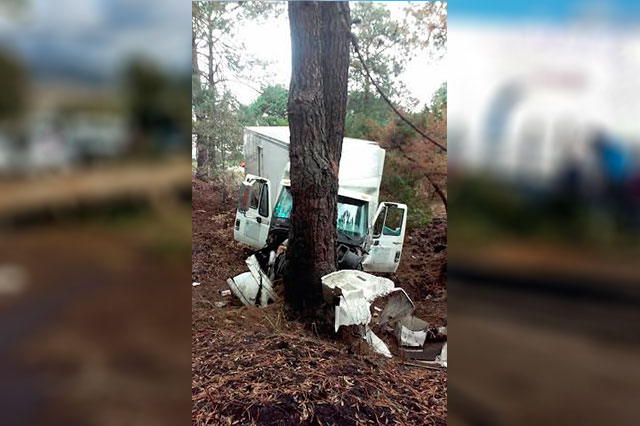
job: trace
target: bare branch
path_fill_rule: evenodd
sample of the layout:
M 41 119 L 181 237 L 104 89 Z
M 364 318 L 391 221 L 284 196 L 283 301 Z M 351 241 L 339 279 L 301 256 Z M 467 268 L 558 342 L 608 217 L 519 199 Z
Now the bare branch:
M 370 74 L 368 67 L 363 59 L 358 46 L 358 42 L 356 37 L 352 32 L 351 38 L 354 50 L 358 57 L 363 69 L 363 72 L 375 87 L 378 92 L 383 99 L 401 119 L 409 125 L 409 126 L 423 137 L 446 152 L 448 150 L 443 145 L 427 135 L 406 118 L 393 104 Z

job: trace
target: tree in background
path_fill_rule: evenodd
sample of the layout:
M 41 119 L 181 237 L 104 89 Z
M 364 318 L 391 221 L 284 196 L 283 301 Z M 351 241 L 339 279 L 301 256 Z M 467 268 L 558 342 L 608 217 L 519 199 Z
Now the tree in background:
M 447 173 L 446 155 L 437 147 L 427 142 L 402 120 L 394 118 L 385 128 L 381 129 L 376 137 L 387 151 L 385 159 L 385 171 L 381 185 L 381 195 L 409 205 L 407 221 L 408 228 L 424 227 L 430 222 L 432 215 L 431 207 L 433 202 L 440 198 L 436 192 L 434 184 L 446 195 Z M 409 114 L 408 118 L 435 140 L 447 141 L 447 99 L 446 82 L 434 94 L 430 103 L 417 113 Z
M 434 114 L 437 119 L 443 119 L 446 117 L 447 99 L 447 84 L 443 83 L 436 91 L 433 95 L 431 100 L 431 104 L 425 107 L 429 110 Z
M 394 18 L 383 2 L 356 2 L 352 11 L 353 23 L 352 31 L 358 42 L 363 60 L 372 77 L 390 99 L 403 110 L 410 112 L 416 108 L 418 101 L 410 96 L 405 86 L 397 77 L 405 71 L 408 62 L 420 54 L 427 54 L 435 58 L 441 58 L 445 54 L 446 32 L 446 2 L 412 2 L 404 11 L 404 16 Z M 359 58 L 352 49 L 349 80 L 349 96 L 347 108 L 347 135 L 358 138 L 370 138 L 369 133 L 379 126 L 387 126 L 393 117 L 393 113 L 387 104 L 379 95 L 365 74 Z
M 442 58 L 446 53 L 447 31 L 447 1 L 430 1 L 428 2 L 410 2 L 408 7 L 405 10 L 405 24 L 412 28 L 418 29 L 410 32 L 410 41 L 412 44 L 422 46 L 432 58 Z
M 258 98 L 247 107 L 241 107 L 241 123 L 245 126 L 284 126 L 288 125 L 287 112 L 287 104 L 289 93 L 285 87 L 277 85 L 275 86 L 267 86 Z
M 414 2 L 404 9 L 404 18 L 393 18 L 383 3 L 358 3 L 354 9 L 351 79 L 347 120 L 347 136 L 376 140 L 387 150 L 386 170 L 381 189 L 393 198 L 396 193 L 405 195 L 400 197 L 409 207 L 410 216 L 409 226 L 424 226 L 430 218 L 430 200 L 435 193 L 446 208 L 446 166 L 446 84 L 433 94 L 432 103 L 419 112 L 415 111 L 416 103 L 404 94 L 405 90 L 402 84 L 395 84 L 396 78 L 405 69 L 407 62 L 419 54 L 426 54 L 433 58 L 441 58 L 446 51 L 447 24 L 446 19 L 446 2 Z
M 406 25 L 392 18 L 390 13 L 384 3 L 370 2 L 356 2 L 352 11 L 353 33 L 360 41 L 363 54 L 367 66 L 375 76 L 376 80 L 390 96 L 397 98 L 406 93 L 404 85 L 395 79 L 404 69 L 406 61 L 401 51 L 408 48 L 408 30 Z M 352 137 L 364 138 L 369 129 L 376 125 L 385 125 L 389 118 L 389 108 L 386 104 L 377 94 L 371 83 L 363 73 L 362 65 L 352 51 L 351 56 L 349 78 L 349 95 L 347 109 L 347 134 Z
M 242 144 L 242 129 L 239 121 L 240 106 L 228 87 L 229 82 L 239 82 L 245 84 L 261 81 L 265 64 L 247 55 L 245 47 L 234 34 L 237 27 L 243 20 L 263 18 L 281 11 L 281 5 L 273 2 L 192 2 L 192 110 L 193 130 L 197 151 L 197 176 L 206 177 L 211 169 L 224 169 L 230 159 L 238 158 Z
M 321 277 L 335 270 L 336 262 L 338 172 L 343 140 L 346 108 L 349 61 L 350 19 L 348 2 L 289 2 L 289 14 L 292 42 L 292 74 L 288 106 L 290 135 L 290 170 L 293 205 L 284 279 L 286 301 L 289 307 L 298 312 L 309 313 L 321 302 Z

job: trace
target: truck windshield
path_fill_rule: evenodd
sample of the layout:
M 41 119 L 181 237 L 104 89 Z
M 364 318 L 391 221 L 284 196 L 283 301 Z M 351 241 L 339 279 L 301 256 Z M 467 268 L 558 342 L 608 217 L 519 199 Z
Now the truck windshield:
M 339 196 L 337 210 L 337 230 L 343 234 L 361 238 L 365 236 L 367 231 L 367 226 L 368 207 L 365 201 Z M 274 217 L 281 219 L 288 219 L 290 215 L 292 206 L 292 199 L 290 191 L 290 187 L 283 187 L 274 210 Z

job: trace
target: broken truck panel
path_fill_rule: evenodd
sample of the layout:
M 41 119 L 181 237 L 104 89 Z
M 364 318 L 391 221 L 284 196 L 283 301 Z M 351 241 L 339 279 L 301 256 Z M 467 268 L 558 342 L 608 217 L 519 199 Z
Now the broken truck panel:
M 277 296 L 273 289 L 272 282 L 262 270 L 255 256 L 250 256 L 246 261 L 249 271 L 228 279 L 227 282 L 231 290 L 245 306 L 259 306 L 264 307 L 277 300 Z
M 335 305 L 335 315 L 334 324 L 336 333 L 341 326 L 360 325 L 365 325 L 364 339 L 376 352 L 391 358 L 391 354 L 385 343 L 371 330 L 370 325 L 372 320 L 371 311 L 372 304 L 381 305 L 378 324 L 383 325 L 396 321 L 412 313 L 415 308 L 414 304 L 403 289 L 395 287 L 394 283 L 389 279 L 372 275 L 361 271 L 349 270 L 341 270 L 322 277 L 323 297 L 327 302 Z
M 396 323 L 395 331 L 396 337 L 399 345 L 406 347 L 423 347 L 427 336 L 427 331 L 428 323 L 416 317 L 410 316 L 406 316 Z
M 347 298 L 352 299 L 359 297 L 363 298 L 371 303 L 375 299 L 391 292 L 395 287 L 394 283 L 389 279 L 382 277 L 378 277 L 361 271 L 353 270 L 341 270 L 326 275 L 321 278 L 323 289 L 323 294 L 324 300 L 328 303 L 334 303 L 334 299 L 343 295 Z
M 386 302 L 382 311 L 379 317 L 378 324 L 385 325 L 389 323 L 393 323 L 410 314 L 416 309 L 414 304 L 403 288 L 394 288 L 387 296 L 385 294 Z

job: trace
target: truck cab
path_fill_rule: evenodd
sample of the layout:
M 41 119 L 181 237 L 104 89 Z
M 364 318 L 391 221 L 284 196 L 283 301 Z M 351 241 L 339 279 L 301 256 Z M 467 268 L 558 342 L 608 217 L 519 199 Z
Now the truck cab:
M 344 137 L 338 177 L 339 183 L 337 213 L 337 265 L 339 269 L 361 269 L 374 272 L 395 272 L 399 264 L 405 234 L 407 206 L 403 204 L 385 202 L 379 203 L 379 193 L 384 164 L 385 152 L 376 142 Z M 244 141 L 245 169 L 246 176 L 240 188 L 236 218 L 234 224 L 234 238 L 270 256 L 271 250 L 276 250 L 288 238 L 292 205 L 289 169 L 289 151 L 290 135 L 288 126 L 258 126 L 245 128 Z
M 340 187 L 338 192 L 337 221 L 338 265 L 340 269 L 360 269 L 371 272 L 395 272 L 400 261 L 405 233 L 407 205 L 397 203 L 383 202 L 377 207 L 369 195 L 346 189 Z M 292 200 L 289 179 L 282 179 L 276 204 L 271 209 L 270 198 L 271 183 L 267 179 L 252 175 L 247 175 L 240 189 L 234 232 L 235 239 L 260 250 L 268 245 L 276 247 L 288 238 Z

